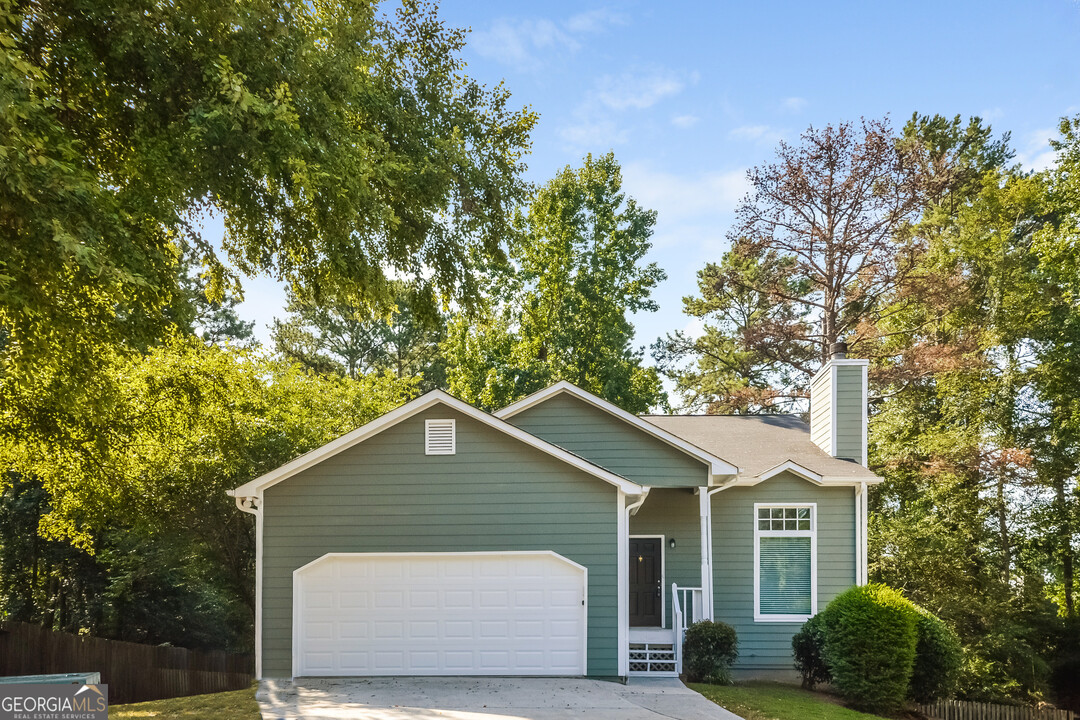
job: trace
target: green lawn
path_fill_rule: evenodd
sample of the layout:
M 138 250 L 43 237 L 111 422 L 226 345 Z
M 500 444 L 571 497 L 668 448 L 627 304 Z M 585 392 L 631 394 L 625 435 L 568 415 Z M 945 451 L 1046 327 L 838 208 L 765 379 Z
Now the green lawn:
M 839 705 L 837 699 L 823 693 L 807 691 L 797 687 L 775 683 L 755 682 L 726 686 L 699 684 L 689 684 L 691 688 L 730 711 L 748 720 L 883 720 L 878 716 L 857 712 Z
M 259 708 L 254 698 L 255 684 L 250 689 L 244 690 L 192 696 L 109 707 L 109 718 L 157 718 L 164 720 L 260 720 Z

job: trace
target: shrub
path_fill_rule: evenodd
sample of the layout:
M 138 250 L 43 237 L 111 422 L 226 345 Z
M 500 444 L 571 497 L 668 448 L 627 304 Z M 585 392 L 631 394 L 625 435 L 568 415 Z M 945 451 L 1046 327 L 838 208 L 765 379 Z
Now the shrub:
M 738 655 L 736 630 L 726 623 L 705 620 L 694 624 L 687 629 L 683 646 L 683 667 L 689 681 L 718 684 L 730 684 L 731 678 L 730 669 Z
M 913 606 L 918 614 L 916 622 L 917 643 L 915 657 L 908 695 L 914 701 L 928 704 L 951 695 L 956 690 L 963 657 L 960 641 L 956 633 L 937 617 L 919 606 Z
M 906 696 L 913 668 L 918 637 L 916 627 L 918 615 L 913 605 L 898 592 L 883 585 L 873 584 L 851 588 L 835 598 L 821 615 L 825 630 L 824 659 L 832 675 L 834 685 L 849 704 L 856 708 L 878 713 L 895 711 L 900 708 Z
M 812 690 L 817 684 L 831 682 L 832 677 L 824 658 L 825 631 L 821 612 L 806 622 L 799 631 L 792 639 L 792 647 L 795 660 L 795 666 L 802 676 L 802 687 Z

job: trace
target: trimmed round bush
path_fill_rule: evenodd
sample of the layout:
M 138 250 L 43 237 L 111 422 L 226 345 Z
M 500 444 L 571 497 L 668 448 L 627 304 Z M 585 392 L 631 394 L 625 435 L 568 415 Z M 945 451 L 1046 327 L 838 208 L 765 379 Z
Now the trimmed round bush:
M 737 633 L 733 627 L 725 623 L 705 620 L 691 625 L 686 632 L 683 647 L 683 669 L 689 681 L 717 684 L 731 684 L 731 667 L 738 655 Z
M 961 644 L 955 632 L 936 616 L 916 604 L 914 608 L 917 613 L 916 628 L 917 637 L 916 652 L 908 695 L 915 702 L 928 704 L 949 696 L 956 690 L 963 658 Z
M 849 704 L 858 709 L 880 713 L 897 711 L 902 705 L 907 695 L 914 664 L 918 636 L 916 626 L 919 615 L 912 604 L 898 592 L 883 585 L 872 584 L 851 588 L 835 598 L 822 613 L 825 637 L 824 660 L 831 673 L 834 685 Z
M 800 672 L 802 679 L 802 687 L 813 690 L 817 684 L 832 682 L 832 677 L 824 658 L 825 630 L 821 612 L 806 622 L 799 631 L 792 639 L 792 646 L 796 669 Z

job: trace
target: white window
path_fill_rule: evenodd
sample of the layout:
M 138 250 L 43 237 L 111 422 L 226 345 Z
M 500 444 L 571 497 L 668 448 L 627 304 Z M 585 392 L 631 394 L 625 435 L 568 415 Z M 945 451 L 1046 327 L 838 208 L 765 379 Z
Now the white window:
M 754 510 L 755 545 L 754 552 L 755 565 L 754 570 L 755 622 L 804 622 L 817 612 L 816 504 L 756 504 Z
M 425 455 L 453 455 L 456 451 L 455 419 L 430 419 L 425 421 Z

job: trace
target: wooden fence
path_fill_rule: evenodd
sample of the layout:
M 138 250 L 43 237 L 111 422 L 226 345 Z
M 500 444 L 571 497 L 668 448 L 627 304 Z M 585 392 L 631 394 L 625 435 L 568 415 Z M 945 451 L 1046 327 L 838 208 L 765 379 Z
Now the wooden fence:
M 172 647 L 147 645 L 51 631 L 39 626 L 16 622 L 0 622 L 0 676 L 49 674 L 75 672 L 100 672 L 102 682 L 108 685 L 110 705 L 248 688 L 253 680 L 253 656 L 220 652 L 202 652 Z
M 1013 706 L 953 700 L 944 700 L 930 705 L 917 705 L 916 709 L 928 717 L 937 720 L 1080 720 L 1080 715 L 1070 711 L 1051 708 L 1038 708 L 1027 706 Z

